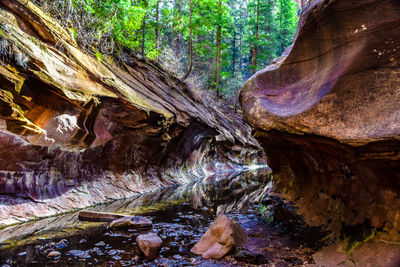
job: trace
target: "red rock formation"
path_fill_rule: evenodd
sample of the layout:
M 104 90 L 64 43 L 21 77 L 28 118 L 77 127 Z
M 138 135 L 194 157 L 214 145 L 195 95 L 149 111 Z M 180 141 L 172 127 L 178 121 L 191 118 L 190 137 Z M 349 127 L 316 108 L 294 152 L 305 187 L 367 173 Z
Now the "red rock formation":
M 153 233 L 150 233 L 146 234 L 142 234 L 136 237 L 136 241 L 138 244 L 140 250 L 144 253 L 145 257 L 151 260 L 153 260 L 157 258 L 159 254 L 159 252 L 162 246 L 163 241 L 162 240 L 157 234 Z
M 400 2 L 396 0 L 366 0 L 358 1 L 320 0 L 312 3 L 303 11 L 293 46 L 287 49 L 284 55 L 267 68 L 256 73 L 244 86 L 241 93 L 241 102 L 245 119 L 257 129 L 256 136 L 261 142 L 267 154 L 269 165 L 273 170 L 277 186 L 289 199 L 296 201 L 300 212 L 310 224 L 325 226 L 338 236 L 351 227 L 365 225 L 391 234 L 380 238 L 389 242 L 400 239 L 400 108 Z
M 236 163 L 250 162 L 257 153 L 258 145 L 243 124 L 234 122 L 220 111 L 206 107 L 196 99 L 186 85 L 162 69 L 154 62 L 132 56 L 123 63 L 106 57 L 100 62 L 80 49 L 73 38 L 54 20 L 29 1 L 1 0 L 0 8 L 0 226 L 39 216 L 46 216 L 76 208 L 92 205 L 110 199 L 120 198 L 193 179 L 197 172 L 184 172 L 176 174 L 179 169 L 189 166 L 200 172 L 215 160 L 226 162 L 240 156 Z M 216 147 L 212 152 L 210 146 Z
M 221 259 L 230 252 L 237 247 L 242 247 L 246 244 L 247 237 L 245 233 L 238 222 L 235 221 L 224 214 L 220 214 L 215 220 L 207 231 L 195 245 L 191 250 L 192 253 L 200 255 L 206 259 Z

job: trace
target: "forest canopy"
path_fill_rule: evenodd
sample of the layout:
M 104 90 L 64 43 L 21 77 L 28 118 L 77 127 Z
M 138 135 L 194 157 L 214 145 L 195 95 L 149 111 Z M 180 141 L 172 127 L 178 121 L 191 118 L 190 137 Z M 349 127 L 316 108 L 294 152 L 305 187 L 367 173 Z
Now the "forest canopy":
M 36 2 L 59 19 L 81 46 L 102 61 L 103 55 L 118 54 L 125 49 L 130 49 L 151 59 L 157 60 L 180 78 L 189 79 L 193 82 L 216 92 L 218 96 L 236 95 L 244 80 L 248 79 L 254 72 L 263 68 L 284 51 L 292 42 L 297 26 L 299 12 L 296 1 L 290 0 L 66 0 L 36 0 Z

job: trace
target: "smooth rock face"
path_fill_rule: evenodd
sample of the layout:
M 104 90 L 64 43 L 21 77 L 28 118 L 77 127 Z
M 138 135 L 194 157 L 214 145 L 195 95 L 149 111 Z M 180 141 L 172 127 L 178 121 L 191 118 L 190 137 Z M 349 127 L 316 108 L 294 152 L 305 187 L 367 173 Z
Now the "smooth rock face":
M 295 201 L 306 221 L 312 225 L 326 227 L 336 238 L 353 227 L 367 225 L 372 229 L 380 229 L 377 240 L 390 243 L 400 241 L 400 123 L 400 78 L 400 2 L 396 0 L 377 1 L 373 0 L 347 1 L 331 0 L 314 1 L 303 11 L 293 46 L 287 49 L 284 55 L 267 68 L 256 73 L 243 87 L 240 97 L 245 119 L 257 129 L 255 135 L 265 149 L 269 165 L 273 171 L 276 186 L 287 199 Z
M 152 221 L 148 218 L 141 216 L 132 216 L 128 217 L 125 217 L 115 220 L 110 223 L 110 228 L 151 228 L 152 226 Z
M 399 139 L 400 127 L 400 114 L 398 106 L 400 99 L 400 80 L 398 80 L 400 59 L 400 30 L 397 26 L 400 19 L 400 3 L 396 0 L 387 0 L 383 1 L 369 0 L 353 1 L 326 0 L 313 2 L 302 14 L 293 46 L 287 49 L 282 57 L 265 69 L 258 72 L 243 87 L 240 97 L 245 119 L 257 128 L 265 130 L 276 130 L 298 134 L 314 134 L 338 140 L 343 143 L 359 145 L 379 140 Z M 385 14 L 384 19 L 378 14 Z
M 241 247 L 245 245 L 247 237 L 240 225 L 235 221 L 231 219 L 225 214 L 220 214 L 217 218 L 195 246 L 191 250 L 192 253 L 202 255 L 203 258 L 208 259 L 220 259 L 232 251 L 236 247 Z
M 136 241 L 140 249 L 148 259 L 152 260 L 157 258 L 162 245 L 162 240 L 158 235 L 153 233 L 148 233 L 150 234 L 145 234 L 139 235 L 136 239 Z
M 126 62 L 117 66 L 118 60 L 104 57 L 101 63 L 79 48 L 76 42 L 65 29 L 30 1 L 14 0 L 0 1 L 0 24 L 2 25 L 0 67 L 0 226 L 42 216 L 48 216 L 114 199 L 123 198 L 170 185 L 189 181 L 195 177 L 180 171 L 185 166 L 196 166 L 194 171 L 201 176 L 219 161 L 226 163 L 224 167 L 231 167 L 238 163 L 251 163 L 258 155 L 258 143 L 252 138 L 248 127 L 213 107 L 205 107 L 186 85 L 151 61 L 137 58 L 134 54 L 126 55 Z M 208 148 L 211 144 L 216 150 L 211 153 Z

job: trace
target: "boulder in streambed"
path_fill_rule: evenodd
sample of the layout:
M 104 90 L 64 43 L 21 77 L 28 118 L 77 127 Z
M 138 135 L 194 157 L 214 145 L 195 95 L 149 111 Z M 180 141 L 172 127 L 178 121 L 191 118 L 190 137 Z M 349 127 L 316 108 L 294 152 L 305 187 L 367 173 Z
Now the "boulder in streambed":
M 110 223 L 110 228 L 151 228 L 152 226 L 152 222 L 149 218 L 140 216 L 131 216 L 127 217 L 123 217 L 115 220 Z
M 138 236 L 137 235 L 136 241 L 138 245 L 140 250 L 144 253 L 145 257 L 150 260 L 153 260 L 157 258 L 162 245 L 162 240 L 157 234 L 153 233 L 150 233 L 146 234 L 142 234 Z
M 242 247 L 246 243 L 247 237 L 245 233 L 239 224 L 224 214 L 220 214 L 217 218 L 206 232 L 201 238 L 199 242 L 193 247 L 191 251 L 192 253 L 202 255 L 203 258 L 208 259 L 220 259 L 232 251 L 236 247 Z

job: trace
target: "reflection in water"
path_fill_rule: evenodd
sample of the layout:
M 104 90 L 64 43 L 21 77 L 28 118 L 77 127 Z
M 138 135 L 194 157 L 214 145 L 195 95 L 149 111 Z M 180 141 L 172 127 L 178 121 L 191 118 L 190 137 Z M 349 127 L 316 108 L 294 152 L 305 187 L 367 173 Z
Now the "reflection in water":
M 226 173 L 217 173 L 202 180 L 179 186 L 167 188 L 149 193 L 135 198 L 119 200 L 89 208 L 87 210 L 111 212 L 130 214 L 145 214 L 153 217 L 155 223 L 163 223 L 166 219 L 179 220 L 189 214 L 200 214 L 202 218 L 208 218 L 202 226 L 207 227 L 209 222 L 218 212 L 227 212 L 234 208 L 241 208 L 245 203 L 259 202 L 271 187 L 271 175 L 268 168 L 261 169 L 244 171 L 243 170 Z M 88 222 L 79 222 L 77 213 L 69 213 L 61 216 L 47 218 L 5 228 L 0 230 L 0 242 L 2 246 L 0 252 L 0 258 L 10 249 L 14 250 L 21 246 L 38 242 L 43 239 L 49 239 L 80 235 L 84 233 L 96 231 L 96 229 L 104 229 L 104 223 Z M 187 214 L 183 213 L 176 211 L 183 208 Z

